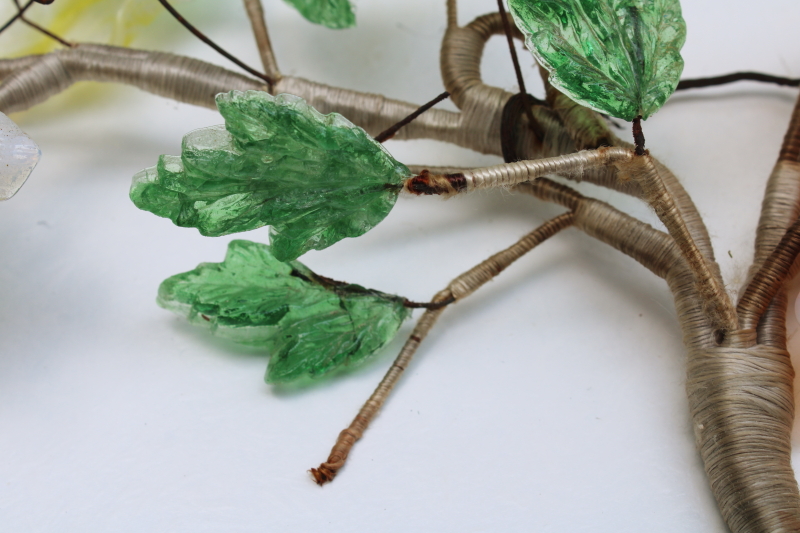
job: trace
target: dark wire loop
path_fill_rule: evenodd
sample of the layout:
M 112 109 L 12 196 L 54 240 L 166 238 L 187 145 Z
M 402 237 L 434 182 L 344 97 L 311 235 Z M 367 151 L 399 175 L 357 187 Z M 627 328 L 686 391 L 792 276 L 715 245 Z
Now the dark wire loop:
M 523 98 L 527 98 L 527 104 L 532 107 L 538 105 L 543 105 L 542 101 L 529 94 L 517 93 L 510 98 L 504 107 L 501 117 L 501 147 L 504 160 L 507 163 L 518 161 L 524 158 L 518 156 L 517 148 L 518 140 L 517 134 L 520 122 L 525 115 L 526 102 Z M 534 131 L 541 141 L 544 134 L 537 131 Z

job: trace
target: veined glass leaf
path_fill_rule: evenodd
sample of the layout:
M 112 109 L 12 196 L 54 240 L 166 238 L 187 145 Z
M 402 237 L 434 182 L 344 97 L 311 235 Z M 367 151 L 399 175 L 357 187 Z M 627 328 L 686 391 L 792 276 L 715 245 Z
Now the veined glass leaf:
M 526 36 L 526 44 L 540 63 L 550 72 L 550 82 L 578 103 L 607 114 L 630 121 L 640 115 L 646 119 L 660 108 L 674 91 L 683 68 L 680 50 L 685 40 L 686 29 L 678 0 L 508 0 L 510 10 L 518 27 Z
M 271 355 L 266 379 L 270 382 L 286 382 L 305 376 L 318 377 L 341 366 L 360 363 L 392 339 L 403 321 L 411 314 L 399 297 L 319 277 L 298 261 L 280 262 L 272 254 L 269 246 L 242 240 L 230 242 L 225 260 L 221 263 L 203 263 L 194 270 L 171 277 L 161 284 L 157 301 L 162 307 L 187 317 L 192 323 L 206 327 L 217 335 L 244 344 L 265 348 Z
M 342 29 L 355 26 L 355 16 L 353 5 L 347 0 L 286 0 L 286 2 L 292 5 L 301 13 L 303 17 L 313 23 L 320 24 L 332 29 Z
M 217 105 L 226 121 L 226 125 L 197 130 L 184 136 L 181 157 L 161 156 L 157 166 L 143 170 L 134 177 L 130 195 L 137 207 L 171 219 L 178 226 L 198 228 L 203 235 L 218 236 L 271 225 L 272 253 L 282 261 L 294 259 L 311 249 L 323 249 L 346 237 L 357 237 L 369 231 L 385 217 L 394 205 L 402 183 L 411 173 L 363 130 L 336 113 L 322 115 L 300 98 L 286 94 L 275 97 L 263 92 L 249 91 L 217 95 Z

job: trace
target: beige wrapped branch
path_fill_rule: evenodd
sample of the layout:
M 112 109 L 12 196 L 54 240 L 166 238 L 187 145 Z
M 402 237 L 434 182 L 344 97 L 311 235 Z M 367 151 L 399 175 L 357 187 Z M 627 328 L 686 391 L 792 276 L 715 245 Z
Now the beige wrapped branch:
M 340 433 L 326 462 L 310 471 L 316 482 L 321 485 L 332 480 L 343 466 L 355 442 L 362 437 L 363 433 L 385 402 L 412 359 L 422 341 L 427 335 L 444 309 L 441 307 L 425 311 L 387 373 L 374 392 L 361 409 L 349 426 Z M 446 288 L 435 295 L 432 302 L 458 301 L 466 297 L 489 281 L 529 251 L 555 234 L 573 224 L 573 213 L 566 213 L 547 222 L 524 237 L 508 248 L 494 255 L 452 280 Z
M 534 135 L 523 116 L 514 126 L 515 153 L 529 161 L 487 171 L 460 171 L 465 185 L 493 182 L 566 206 L 570 212 L 533 233 L 521 248 L 534 245 L 569 224 L 631 256 L 665 280 L 674 297 L 688 357 L 687 390 L 697 443 L 713 492 L 728 525 L 735 533 L 800 531 L 800 497 L 790 462 L 790 433 L 793 417 L 792 370 L 786 350 L 784 282 L 795 269 L 793 258 L 797 231 L 790 229 L 800 213 L 800 102 L 796 108 L 778 161 L 767 186 L 756 238 L 755 258 L 746 290 L 736 311 L 728 301 L 707 231 L 694 205 L 673 174 L 654 158 L 628 157 L 630 146 L 618 139 L 596 113 L 575 104 L 549 86 L 546 105 L 533 106 L 532 113 L 542 137 Z M 171 54 L 85 44 L 40 56 L 0 60 L 0 110 L 6 113 L 27 109 L 81 80 L 123 83 L 182 102 L 213 108 L 216 93 L 232 90 L 266 89 L 262 82 L 201 61 Z M 503 30 L 499 14 L 488 14 L 459 28 L 455 0 L 447 0 L 447 28 L 441 48 L 442 82 L 461 112 L 432 109 L 400 131 L 395 139 L 431 138 L 490 154 L 502 154 L 500 138 L 503 110 L 512 94 L 482 82 L 479 62 L 487 39 Z M 323 113 L 337 111 L 375 135 L 414 111 L 418 106 L 372 94 L 337 88 L 286 75 L 277 81 L 274 91 L 298 94 Z M 329 480 L 343 463 L 352 444 L 359 438 L 441 310 L 427 311 L 401 357 L 351 427 L 343 432 L 327 463 L 318 469 L 318 480 Z M 666 224 L 669 234 L 657 230 L 594 199 L 588 198 L 531 170 L 530 166 L 544 167 L 569 179 L 588 181 L 647 200 Z M 279 75 L 257 0 L 246 0 L 266 71 Z M 487 265 L 485 274 L 453 284 L 436 298 L 461 297 L 489 279 L 498 267 Z M 594 153 L 618 154 L 621 165 L 584 165 L 587 153 L 574 151 L 611 145 Z M 563 166 L 538 159 L 562 157 Z M 635 179 L 619 179 L 625 172 Z
M 277 66 L 267 28 L 262 5 L 260 0 L 244 0 L 245 9 L 251 24 L 254 35 L 265 74 L 271 79 L 278 80 L 282 77 Z

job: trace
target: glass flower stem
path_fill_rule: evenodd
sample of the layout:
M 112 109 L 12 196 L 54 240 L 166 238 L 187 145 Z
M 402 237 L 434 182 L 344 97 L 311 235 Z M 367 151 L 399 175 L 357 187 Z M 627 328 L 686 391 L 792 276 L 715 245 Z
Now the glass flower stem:
M 282 77 L 277 65 L 269 36 L 261 0 L 244 0 L 244 4 L 248 18 L 249 18 L 258 49 L 265 74 L 272 79 L 276 81 Z
M 321 485 L 332 480 L 343 466 L 355 442 L 360 439 L 372 420 L 383 405 L 394 387 L 404 372 L 422 341 L 429 332 L 445 308 L 429 309 L 422 315 L 398 356 L 376 389 L 347 428 L 340 433 L 326 461 L 310 471 L 316 482 Z M 508 248 L 494 255 L 452 280 L 448 286 L 433 297 L 432 302 L 442 302 L 451 299 L 457 301 L 466 297 L 490 280 L 527 252 L 557 233 L 573 224 L 574 216 L 571 211 L 550 220 L 528 234 Z

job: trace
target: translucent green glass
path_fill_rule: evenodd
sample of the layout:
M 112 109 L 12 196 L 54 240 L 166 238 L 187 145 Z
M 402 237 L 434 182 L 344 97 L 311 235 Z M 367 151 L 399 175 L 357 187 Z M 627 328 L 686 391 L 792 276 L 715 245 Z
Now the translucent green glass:
M 550 73 L 550 82 L 577 102 L 596 110 L 629 121 L 640 115 L 645 119 L 658 110 L 675 90 L 683 68 L 680 52 L 686 37 L 686 29 L 678 0 L 508 0 L 510 10 L 518 27 L 526 36 L 526 44 L 538 60 Z
M 143 170 L 134 177 L 130 195 L 137 207 L 171 219 L 178 226 L 198 228 L 203 235 L 218 236 L 271 225 L 272 251 L 281 260 L 295 259 L 310 249 L 323 249 L 344 238 L 360 236 L 378 224 L 393 207 L 403 180 L 411 174 L 405 166 L 395 160 L 363 130 L 337 114 L 322 115 L 300 98 L 289 95 L 272 96 L 263 92 L 250 91 L 217 95 L 217 105 L 227 124 L 194 131 L 184 136 L 181 157 L 161 156 L 157 166 Z
M 352 4 L 347 0 L 285 0 L 290 4 L 294 6 L 302 15 L 306 19 L 314 23 L 323 25 L 329 28 L 336 29 L 341 29 L 355 26 L 355 15 Z
M 393 338 L 401 324 L 409 315 L 402 298 L 319 277 L 299 262 L 280 262 L 272 254 L 268 246 L 248 241 L 237 240 L 230 243 L 225 260 L 221 263 L 203 263 L 194 270 L 174 276 L 164 281 L 159 288 L 158 303 L 163 307 L 186 317 L 194 324 L 208 328 L 217 335 L 243 344 L 262 347 L 270 353 L 267 382 L 287 382 L 304 376 L 319 377 L 337 368 L 362 362 Z

